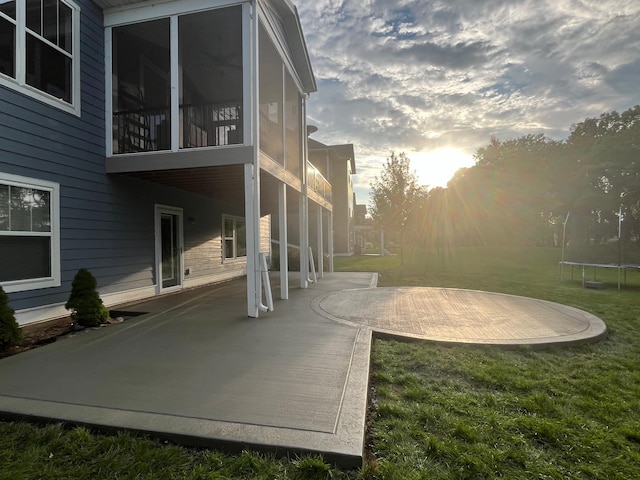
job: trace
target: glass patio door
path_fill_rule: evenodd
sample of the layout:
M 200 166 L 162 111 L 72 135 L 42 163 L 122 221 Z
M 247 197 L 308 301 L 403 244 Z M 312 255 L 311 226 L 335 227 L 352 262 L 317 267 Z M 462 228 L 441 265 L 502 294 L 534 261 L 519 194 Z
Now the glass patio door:
M 157 207 L 156 216 L 156 227 L 157 239 L 156 252 L 159 277 L 159 291 L 183 286 L 182 285 L 182 213 L 179 209 L 171 209 L 164 207 Z

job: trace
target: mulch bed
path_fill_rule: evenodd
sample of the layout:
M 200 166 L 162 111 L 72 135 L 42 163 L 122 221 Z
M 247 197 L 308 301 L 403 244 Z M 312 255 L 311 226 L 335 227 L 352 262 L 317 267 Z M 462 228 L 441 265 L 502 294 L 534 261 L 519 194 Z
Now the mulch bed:
M 70 317 L 29 325 L 22 327 L 22 334 L 23 338 L 20 345 L 12 346 L 5 349 L 0 349 L 0 359 L 55 342 L 59 338 L 65 335 L 74 334 L 80 331 L 88 331 L 122 322 L 129 318 L 144 314 L 146 312 L 137 312 L 117 311 L 113 310 L 109 319 L 98 327 L 91 327 L 87 328 L 75 325 Z
M 68 334 L 74 330 L 74 326 L 70 317 L 64 318 L 39 324 L 29 325 L 22 328 L 23 339 L 20 345 L 10 347 L 0 351 L 0 358 L 3 358 L 51 343 L 56 341 L 58 337 Z

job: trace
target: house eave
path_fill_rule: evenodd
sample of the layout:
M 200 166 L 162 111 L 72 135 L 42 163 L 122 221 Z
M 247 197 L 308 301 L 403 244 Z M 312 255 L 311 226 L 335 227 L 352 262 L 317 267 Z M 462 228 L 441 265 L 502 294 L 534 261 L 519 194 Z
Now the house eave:
M 356 174 L 355 156 L 353 144 L 326 145 L 313 139 L 309 139 L 309 152 L 323 151 L 327 153 L 332 160 L 349 161 L 351 168 L 351 173 Z

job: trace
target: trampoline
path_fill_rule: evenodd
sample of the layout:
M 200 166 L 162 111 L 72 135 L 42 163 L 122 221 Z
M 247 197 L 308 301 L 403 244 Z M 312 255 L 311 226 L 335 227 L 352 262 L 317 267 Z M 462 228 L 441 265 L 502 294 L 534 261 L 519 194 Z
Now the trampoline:
M 587 285 L 587 277 L 589 270 L 593 270 L 593 282 L 597 281 L 597 269 L 617 269 L 617 286 L 619 291 L 622 284 L 626 284 L 628 270 L 635 270 L 640 272 L 640 242 L 638 237 L 639 233 L 630 221 L 625 221 L 624 207 L 620 206 L 619 211 L 607 217 L 601 212 L 585 215 L 567 214 L 563 227 L 562 242 L 562 251 L 560 263 L 560 281 L 564 281 L 565 267 L 570 267 L 571 279 L 574 280 L 574 267 L 580 270 L 583 287 Z

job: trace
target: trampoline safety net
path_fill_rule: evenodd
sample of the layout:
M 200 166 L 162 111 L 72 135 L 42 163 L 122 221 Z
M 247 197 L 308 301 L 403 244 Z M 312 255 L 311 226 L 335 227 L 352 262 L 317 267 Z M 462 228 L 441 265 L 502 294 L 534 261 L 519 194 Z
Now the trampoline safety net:
M 631 221 L 625 221 L 622 208 L 614 218 L 604 219 L 595 215 L 580 215 L 568 214 L 564 225 L 562 262 L 569 262 L 581 264 L 593 264 L 627 266 L 640 266 L 640 242 L 638 237 L 639 233 L 637 227 L 633 225 Z

